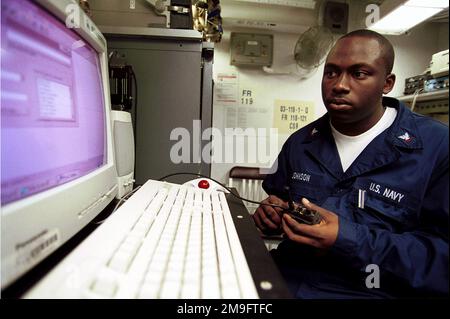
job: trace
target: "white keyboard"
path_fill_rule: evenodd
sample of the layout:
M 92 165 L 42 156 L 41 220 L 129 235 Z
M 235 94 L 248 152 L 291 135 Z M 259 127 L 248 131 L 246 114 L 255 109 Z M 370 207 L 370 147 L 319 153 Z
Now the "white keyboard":
M 187 299 L 196 298 L 259 298 L 248 266 L 223 192 L 203 190 L 190 187 L 149 180 L 143 186 L 44 278 L 26 294 L 25 298 L 179 298 Z

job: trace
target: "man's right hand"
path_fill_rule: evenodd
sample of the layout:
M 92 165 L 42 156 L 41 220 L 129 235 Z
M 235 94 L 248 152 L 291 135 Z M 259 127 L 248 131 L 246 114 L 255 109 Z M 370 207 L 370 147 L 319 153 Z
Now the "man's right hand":
M 252 216 L 257 227 L 265 234 L 277 234 L 281 233 L 281 213 L 284 209 L 277 207 L 273 207 L 263 204 L 271 204 L 280 206 L 286 209 L 289 207 L 288 203 L 277 197 L 271 194 L 269 197 L 262 201 L 260 206 L 256 210 Z

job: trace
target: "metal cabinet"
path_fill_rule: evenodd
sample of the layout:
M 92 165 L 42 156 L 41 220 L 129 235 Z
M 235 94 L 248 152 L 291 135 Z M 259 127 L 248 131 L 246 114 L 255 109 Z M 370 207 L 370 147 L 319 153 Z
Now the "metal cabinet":
M 108 44 L 108 51 L 116 51 L 133 68 L 137 82 L 137 107 L 132 109 L 136 135 L 136 148 L 135 178 L 137 184 L 142 184 L 149 179 L 156 179 L 169 174 L 180 172 L 199 173 L 210 176 L 210 164 L 203 161 L 198 162 L 199 156 L 193 152 L 202 148 L 208 141 L 201 141 L 201 131 L 211 126 L 212 118 L 212 45 L 201 42 L 201 36 L 198 32 L 191 30 L 181 30 L 138 28 L 107 28 L 101 31 L 105 34 Z M 185 163 L 175 163 L 170 155 L 176 143 L 183 139 L 179 135 L 175 141 L 170 139 L 171 134 L 185 130 L 189 133 L 188 147 L 183 148 L 183 152 L 189 152 L 189 161 Z M 181 182 L 194 178 L 190 177 L 173 177 L 170 181 Z M 197 127 L 200 122 L 200 135 Z

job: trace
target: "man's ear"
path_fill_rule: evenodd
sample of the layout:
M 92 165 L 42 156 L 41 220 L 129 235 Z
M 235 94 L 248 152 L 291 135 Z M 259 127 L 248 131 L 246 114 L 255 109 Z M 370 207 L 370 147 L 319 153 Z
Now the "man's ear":
M 391 73 L 392 74 L 387 75 L 385 79 L 385 82 L 383 88 L 383 94 L 387 94 L 393 89 L 395 82 L 396 78 L 395 74 Z

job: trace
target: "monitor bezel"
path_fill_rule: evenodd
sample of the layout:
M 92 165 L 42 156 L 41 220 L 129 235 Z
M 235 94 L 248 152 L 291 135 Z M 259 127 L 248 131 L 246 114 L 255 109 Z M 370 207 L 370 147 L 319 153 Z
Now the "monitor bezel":
M 62 22 L 66 22 L 66 10 L 71 4 L 79 7 L 79 28 L 72 28 L 81 38 L 92 46 L 98 54 L 101 76 L 106 126 L 106 163 L 101 167 L 81 177 L 62 185 L 5 205 L 1 209 L 1 290 L 8 286 L 46 258 L 82 229 L 94 218 L 113 200 L 117 193 L 117 176 L 114 157 L 114 146 L 112 134 L 109 84 L 107 47 L 106 40 L 97 27 L 78 5 L 74 0 L 37 0 L 29 2 L 45 10 Z M 24 260 L 31 251 L 52 238 L 52 242 L 46 249 L 42 250 L 36 259 L 29 261 Z

